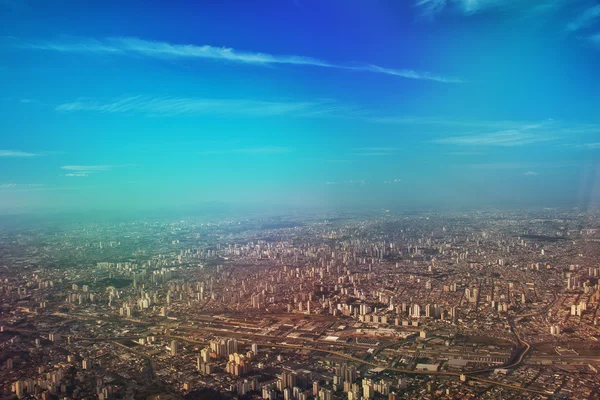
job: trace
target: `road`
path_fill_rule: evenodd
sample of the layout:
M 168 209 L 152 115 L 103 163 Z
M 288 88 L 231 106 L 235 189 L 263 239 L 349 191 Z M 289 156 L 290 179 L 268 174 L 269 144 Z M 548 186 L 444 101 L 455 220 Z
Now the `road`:
M 303 345 L 287 344 L 264 342 L 255 342 L 260 346 L 267 347 L 319 352 L 333 355 L 337 357 L 375 368 L 382 368 L 388 371 L 409 375 L 422 376 L 442 376 L 460 378 L 461 373 L 457 372 L 443 371 L 420 371 L 398 368 L 394 368 L 357 358 L 343 352 Z M 510 389 L 529 392 L 546 396 L 552 395 L 552 393 L 537 390 L 478 377 L 472 376 L 473 372 L 464 375 L 469 375 L 469 379 L 474 381 L 501 386 Z M 135 340 L 140 338 L 144 338 L 147 336 L 129 336 L 125 337 L 83 338 L 74 338 L 74 340 L 89 341 L 106 341 Z M 206 345 L 207 341 L 198 341 L 185 337 L 174 335 L 161 335 L 159 334 L 155 337 L 161 337 L 169 339 L 175 339 L 194 344 Z
M 299 350 L 306 350 L 330 354 L 343 359 L 361 364 L 383 369 L 389 371 L 408 375 L 423 376 L 443 376 L 457 378 L 464 374 L 470 380 L 503 387 L 515 390 L 528 392 L 546 396 L 552 395 L 553 393 L 528 388 L 475 376 L 484 373 L 488 373 L 498 367 L 482 369 L 463 373 L 447 371 L 418 371 L 399 368 L 395 368 L 354 357 L 342 351 L 316 347 L 310 342 L 305 341 L 301 344 L 288 344 L 276 343 L 282 341 L 282 337 L 247 332 L 243 333 L 222 329 L 187 325 L 163 324 L 158 327 L 164 332 L 169 329 L 177 328 L 194 332 L 202 331 L 228 337 L 234 337 L 246 341 L 256 343 L 261 346 Z M 501 367 L 505 368 L 514 368 L 521 364 L 531 349 L 531 345 L 522 339 L 514 323 L 516 319 L 539 314 L 544 310 L 538 312 L 516 317 L 509 320 L 511 329 L 517 340 L 518 347 L 510 362 Z M 71 340 L 90 341 L 106 341 L 117 342 L 125 340 L 134 340 L 147 337 L 147 335 L 133 335 L 120 337 L 99 337 L 93 338 L 75 337 Z M 153 336 L 179 340 L 195 344 L 207 345 L 206 341 L 197 341 L 184 336 L 165 334 L 154 334 Z M 140 352 L 127 348 L 148 360 L 153 376 L 155 377 L 154 369 L 151 358 Z M 103 318 L 78 315 L 77 318 L 98 320 Z M 130 320 L 127 321 L 147 326 L 149 324 L 142 321 Z M 30 333 L 34 332 L 10 328 L 15 332 Z M 343 343 L 344 348 L 351 347 L 359 347 Z M 548 309 L 557 300 L 556 299 L 544 309 Z

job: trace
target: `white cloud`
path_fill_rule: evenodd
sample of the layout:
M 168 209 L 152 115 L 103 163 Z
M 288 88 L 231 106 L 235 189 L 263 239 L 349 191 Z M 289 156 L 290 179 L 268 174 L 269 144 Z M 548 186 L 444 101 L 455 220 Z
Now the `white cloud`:
M 548 136 L 546 132 L 538 132 L 537 129 L 541 127 L 537 125 L 526 125 L 518 129 L 514 129 L 502 131 L 483 134 L 478 134 L 457 136 L 435 139 L 431 141 L 432 143 L 455 145 L 472 146 L 491 146 L 508 147 L 521 146 L 531 144 L 556 140 L 555 136 Z
M 200 115 L 229 115 L 253 117 L 259 117 L 283 115 L 288 115 L 314 117 L 335 113 L 352 115 L 356 110 L 339 104 L 331 100 L 305 101 L 274 101 L 252 100 L 195 98 L 165 97 L 131 96 L 105 102 L 82 99 L 56 106 L 57 111 L 65 112 L 88 111 L 106 113 L 141 113 L 151 116 Z
M 576 167 L 582 165 L 579 163 L 568 163 L 546 162 L 539 163 L 515 162 L 502 162 L 498 163 L 490 162 L 491 163 L 468 164 L 460 164 L 460 166 L 464 166 L 472 169 L 485 170 L 518 170 L 527 171 L 521 175 L 532 176 L 535 174 L 540 175 L 536 170 L 541 170 Z
M 463 13 L 468 14 L 473 14 L 489 9 L 500 8 L 510 6 L 516 3 L 517 0 L 455 0 L 454 2 Z
M 382 116 L 377 117 L 367 117 L 366 119 L 371 122 L 387 124 L 409 125 L 442 126 L 466 128 L 499 129 L 498 130 L 514 128 L 516 126 L 530 125 L 531 124 L 520 121 L 515 121 L 505 120 L 493 121 L 485 120 L 481 121 L 473 120 L 462 120 L 434 117 L 399 116 Z M 550 121 L 545 121 L 542 123 L 547 123 Z
M 391 117 L 366 117 L 369 122 L 404 125 L 425 126 L 434 131 L 431 133 L 444 132 L 444 136 L 431 140 L 432 143 L 468 146 L 501 146 L 505 147 L 526 145 L 536 143 L 562 140 L 563 143 L 577 135 L 592 135 L 597 136 L 600 132 L 600 124 L 592 123 L 569 122 L 551 119 L 544 120 L 537 122 L 501 120 L 497 121 L 475 120 L 457 120 L 432 117 L 389 116 Z M 466 149 L 467 151 L 448 152 L 452 155 L 473 155 L 484 154 L 479 151 L 471 151 L 474 149 Z
M 494 10 L 509 10 L 515 13 L 523 15 L 535 15 L 554 10 L 567 4 L 567 0 L 538 0 L 534 1 L 516 0 L 415 0 L 415 6 L 420 9 L 423 16 L 431 18 L 445 10 L 449 9 L 468 16 Z
M 0 189 L 14 189 L 33 188 L 37 188 L 45 186 L 44 184 L 36 184 L 30 183 L 26 184 L 8 183 L 3 183 L 5 184 L 0 184 Z
M 9 150 L 0 150 L 0 157 L 33 157 L 38 155 L 33 153 L 28 152 Z
M 98 53 L 132 55 L 136 55 L 154 58 L 172 59 L 177 58 L 223 60 L 242 63 L 255 64 L 286 64 L 309 65 L 328 67 L 332 65 L 314 58 L 291 55 L 284 55 L 278 56 L 257 52 L 245 52 L 225 47 L 217 47 L 208 45 L 178 44 L 173 44 L 166 42 L 145 40 L 134 37 L 114 37 L 100 40 L 85 38 L 76 38 L 59 42 L 53 41 L 46 41 L 27 44 L 23 46 L 35 49 L 72 53 Z
M 452 77 L 441 76 L 427 72 L 420 72 L 412 70 L 402 69 L 395 69 L 385 68 L 374 65 L 368 65 L 370 66 L 362 67 L 355 68 L 353 69 L 368 71 L 390 75 L 402 77 L 410 79 L 415 79 L 428 80 L 435 81 L 443 83 L 466 83 L 463 79 Z
M 600 142 L 595 142 L 593 143 L 586 143 L 582 145 L 585 148 L 592 150 L 600 149 Z
M 111 170 L 115 168 L 134 166 L 136 164 L 123 164 L 121 165 L 69 165 L 61 166 L 60 168 L 66 171 L 70 171 L 65 174 L 66 177 L 87 177 L 91 174 L 99 173 Z
M 448 83 L 462 83 L 461 79 L 454 77 L 448 77 L 427 72 L 416 71 L 408 69 L 399 69 L 387 68 L 371 64 L 359 66 L 336 64 L 310 57 L 294 55 L 274 55 L 265 53 L 240 51 L 231 48 L 206 45 L 182 44 L 175 44 L 159 41 L 151 41 L 133 37 L 115 37 L 100 40 L 87 38 L 73 38 L 56 41 L 20 42 L 15 43 L 22 48 L 60 52 L 64 53 L 78 53 L 108 55 L 128 55 L 162 59 L 206 59 L 256 65 L 299 65 L 369 72 L 401 77 L 409 79 L 426 80 Z
M 594 21 L 600 17 L 600 5 L 595 5 L 595 6 L 588 8 L 575 19 L 567 25 L 566 30 L 570 32 L 575 32 L 587 28 L 592 25 Z
M 64 170 L 75 171 L 92 171 L 96 172 L 101 171 L 106 171 L 114 167 L 115 166 L 107 165 L 68 165 L 64 166 L 59 167 Z
M 429 17 L 433 16 L 441 12 L 446 6 L 447 0 L 416 0 L 416 6 L 421 9 L 422 14 Z
M 514 3 L 519 0 L 417 0 L 415 4 L 419 8 L 424 16 L 432 17 L 448 8 L 454 9 L 463 14 L 468 15 L 475 14 L 482 11 L 495 8 L 505 7 Z
M 600 33 L 596 33 L 598 34 L 590 35 L 588 38 L 588 39 L 592 44 L 600 46 Z
M 395 179 L 387 181 L 384 181 L 384 184 L 396 184 L 401 182 L 403 180 L 396 178 Z

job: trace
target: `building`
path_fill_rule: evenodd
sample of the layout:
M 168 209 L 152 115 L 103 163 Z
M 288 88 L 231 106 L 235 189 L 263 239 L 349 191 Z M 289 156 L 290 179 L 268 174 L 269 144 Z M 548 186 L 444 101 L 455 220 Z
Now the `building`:
M 175 355 L 179 354 L 180 349 L 179 348 L 179 342 L 176 340 L 172 340 L 170 349 L 172 357 L 173 356 L 177 356 Z

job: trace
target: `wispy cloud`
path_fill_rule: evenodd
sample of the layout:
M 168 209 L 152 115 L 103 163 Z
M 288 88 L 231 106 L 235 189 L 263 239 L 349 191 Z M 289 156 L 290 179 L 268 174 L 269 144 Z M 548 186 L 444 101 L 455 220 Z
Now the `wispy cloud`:
M 582 164 L 575 162 L 537 162 L 533 163 L 529 162 L 488 162 L 490 163 L 466 164 L 460 164 L 460 166 L 465 166 L 472 169 L 483 170 L 518 170 L 527 171 L 521 174 L 527 176 L 532 176 L 535 174 L 539 175 L 538 170 L 542 170 L 568 168 L 580 166 Z
M 153 58 L 170 59 L 206 59 L 221 60 L 241 63 L 262 65 L 275 64 L 288 64 L 330 67 L 329 63 L 308 57 L 292 55 L 274 55 L 258 52 L 245 52 L 226 47 L 219 47 L 207 45 L 179 44 L 174 44 L 166 42 L 146 40 L 134 37 L 113 37 L 100 40 L 88 38 L 66 38 L 56 41 L 44 41 L 21 43 L 21 47 L 43 50 L 49 50 L 67 53 L 85 53 L 144 56 Z
M 489 146 L 510 147 L 527 145 L 537 143 L 557 140 L 557 137 L 553 135 L 544 129 L 545 124 L 528 124 L 512 129 L 489 133 L 465 135 L 441 138 L 432 140 L 433 143 L 442 144 L 470 146 Z
M 556 141 L 561 140 L 566 143 L 576 135 L 592 135 L 596 138 L 600 131 L 600 123 L 586 123 L 548 119 L 540 121 L 482 120 L 460 120 L 431 117 L 389 116 L 387 117 L 363 117 L 366 121 L 378 123 L 414 126 L 426 126 L 434 132 L 439 131 L 446 136 L 429 141 L 434 143 L 443 144 L 482 146 L 517 146 L 543 142 Z M 477 155 L 483 153 L 469 149 L 465 151 L 450 152 L 451 155 Z
M 595 142 L 591 143 L 586 143 L 582 145 L 582 147 L 592 150 L 596 150 L 600 149 L 600 142 Z
M 93 172 L 106 171 L 111 169 L 115 166 L 109 165 L 68 165 L 64 166 L 61 166 L 61 169 L 72 171 L 88 171 L 86 172 L 95 171 Z
M 510 7 L 514 6 L 518 0 L 456 0 L 452 2 L 464 13 L 468 15 L 478 13 L 486 10 Z
M 26 184 L 10 183 L 2 183 L 4 184 L 0 184 L 0 189 L 12 189 L 33 188 L 37 188 L 45 186 L 44 184 L 36 184 L 30 183 Z
M 596 33 L 598 34 L 591 35 L 587 38 L 589 42 L 600 47 L 600 33 Z
M 600 18 L 600 5 L 595 5 L 584 10 L 580 15 L 567 25 L 566 30 L 570 32 L 575 32 L 589 27 L 593 24 L 595 20 Z
M 440 126 L 448 127 L 471 128 L 499 129 L 508 129 L 518 125 L 522 125 L 526 124 L 520 121 L 500 120 L 496 121 L 482 120 L 461 120 L 448 118 L 438 117 L 408 116 L 366 116 L 365 119 L 371 122 L 386 124 L 409 125 Z
M 385 181 L 384 180 L 384 184 L 396 184 L 401 182 L 402 180 L 403 179 L 396 178 L 391 180 Z
M 33 157 L 39 155 L 37 154 L 28 152 L 11 150 L 0 150 L 0 157 Z
M 421 11 L 422 15 L 428 17 L 432 17 L 438 14 L 443 11 L 446 6 L 447 0 L 417 0 L 415 4 Z
M 427 17 L 433 17 L 448 8 L 466 15 L 470 15 L 491 9 L 504 8 L 512 6 L 519 0 L 417 0 L 415 3 L 416 7 L 420 9 L 422 14 Z
M 428 80 L 440 82 L 445 83 L 465 83 L 466 81 L 460 78 L 454 77 L 448 77 L 430 73 L 428 72 L 421 72 L 413 70 L 403 69 L 397 69 L 385 68 L 374 65 L 369 65 L 369 66 L 353 68 L 354 69 L 379 73 L 411 79 L 415 79 Z M 345 68 L 350 68 L 348 67 L 342 67 Z
M 203 59 L 255 65 L 286 65 L 309 66 L 368 72 L 419 80 L 426 80 L 447 83 L 460 83 L 464 81 L 460 78 L 443 76 L 429 72 L 406 69 L 398 69 L 383 67 L 371 64 L 364 65 L 338 64 L 310 57 L 294 55 L 276 55 L 259 52 L 240 51 L 231 48 L 206 45 L 182 44 L 174 44 L 167 42 L 146 40 L 134 37 L 115 37 L 100 40 L 88 38 L 64 38 L 52 41 L 36 41 L 26 42 L 12 41 L 19 47 L 29 49 L 51 51 L 66 53 L 78 53 L 102 55 L 109 55 L 134 56 L 161 59 Z
M 210 150 L 199 152 L 199 154 L 204 155 L 211 155 L 234 154 L 259 155 L 266 155 L 283 154 L 288 153 L 292 151 L 292 149 L 285 147 L 255 147 L 251 148 L 238 148 L 232 149 Z
M 256 117 L 284 115 L 307 116 L 315 117 L 325 115 L 330 115 L 335 113 L 352 115 L 356 110 L 339 104 L 331 100 L 303 101 L 273 101 L 234 99 L 218 99 L 196 98 L 165 97 L 132 96 L 104 102 L 85 99 L 80 99 L 72 102 L 61 104 L 56 107 L 56 111 L 67 112 L 88 111 L 106 113 L 141 113 L 151 116 L 206 115 L 230 115 Z
M 495 10 L 510 11 L 524 15 L 536 15 L 557 9 L 567 3 L 567 0 L 540 0 L 534 1 L 512 0 L 415 0 L 415 6 L 420 10 L 422 15 L 429 18 L 432 18 L 446 9 L 468 16 Z
M 116 168 L 134 166 L 134 164 L 124 164 L 120 165 L 69 165 L 61 166 L 60 168 L 69 172 L 65 173 L 65 177 L 87 177 L 91 174 L 94 174 L 108 171 Z

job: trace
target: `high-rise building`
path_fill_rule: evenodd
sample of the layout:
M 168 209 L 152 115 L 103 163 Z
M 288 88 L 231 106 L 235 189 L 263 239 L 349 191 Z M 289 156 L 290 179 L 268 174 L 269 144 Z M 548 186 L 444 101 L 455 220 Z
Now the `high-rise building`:
M 227 345 L 227 350 L 226 355 L 234 354 L 238 352 L 238 343 L 236 339 L 228 339 L 227 342 L 226 347 Z
M 286 388 L 292 388 L 296 386 L 297 386 L 297 377 L 296 373 L 286 371 L 281 373 L 281 379 L 283 383 L 283 387 Z
M 13 382 L 13 386 L 12 390 L 19 398 L 23 396 L 24 388 L 23 382 L 22 381 L 18 381 L 14 383 Z
M 205 363 L 210 361 L 210 349 L 208 348 L 203 348 L 200 352 L 200 359 Z
M 170 348 L 172 357 L 173 356 L 176 356 L 179 352 L 179 342 L 176 340 L 172 340 L 171 343 L 171 348 Z
M 411 308 L 411 317 L 414 318 L 420 318 L 421 310 L 420 305 L 415 303 Z

